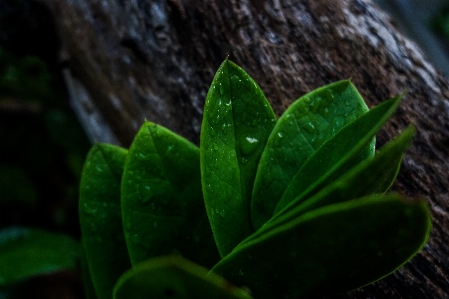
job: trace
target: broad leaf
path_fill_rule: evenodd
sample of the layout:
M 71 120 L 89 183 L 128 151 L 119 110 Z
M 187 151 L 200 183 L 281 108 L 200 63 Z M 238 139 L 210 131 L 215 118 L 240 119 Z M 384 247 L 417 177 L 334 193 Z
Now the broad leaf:
M 80 195 L 79 208 L 82 242 L 91 274 L 93 283 L 98 299 L 111 299 L 113 286 L 120 275 L 131 266 L 124 238 L 121 213 L 121 207 L 120 186 L 127 150 L 113 145 L 98 143 L 93 146 L 88 155 L 84 167 L 80 185 Z
M 218 275 L 208 275 L 208 270 L 179 256 L 162 256 L 145 261 L 134 266 L 132 270 L 127 271 L 118 281 L 114 290 L 114 299 L 131 299 L 152 298 L 163 299 L 167 298 L 188 299 L 252 299 L 244 290 L 235 287 Z
M 242 242 L 239 246 L 257 238 L 282 225 L 299 217 L 306 212 L 329 205 L 346 201 L 377 193 L 383 193 L 387 191 L 397 176 L 404 152 L 408 147 L 413 136 L 414 128 L 412 127 L 403 132 L 402 134 L 386 145 L 372 158 L 361 163 L 313 196 L 293 207 L 284 213 L 276 214 L 260 229 Z
M 207 95 L 201 133 L 201 168 L 204 197 L 209 218 L 219 251 L 221 256 L 225 256 L 240 242 L 254 231 L 249 216 L 250 200 L 257 166 L 268 137 L 275 123 L 275 116 L 263 93 L 254 81 L 240 68 L 229 60 L 225 60 L 217 72 Z
M 121 185 L 122 199 L 122 213 L 124 222 L 125 236 L 130 257 L 133 265 L 139 262 L 156 256 L 174 253 L 179 253 L 197 263 L 209 267 L 215 263 L 219 258 L 217 250 L 209 224 L 202 196 L 200 174 L 199 148 L 187 140 L 162 127 L 150 122 L 144 122 L 129 150 Z
M 37 275 L 41 275 L 68 269 L 75 269 L 79 255 L 79 246 L 76 241 L 69 236 L 61 234 L 53 233 L 37 229 L 20 227 L 10 227 L 0 231 L 0 285 L 5 285 L 17 282 Z
M 401 97 L 396 97 L 380 104 L 350 123 L 325 142 L 303 165 L 293 178 L 275 208 L 274 215 L 282 210 L 288 210 L 290 206 L 295 205 L 314 194 L 348 170 L 348 164 L 362 149 L 366 147 L 375 135 L 392 114 L 399 103 Z
M 344 80 L 319 88 L 303 96 L 292 104 L 279 119 L 270 136 L 261 158 L 255 181 L 251 205 L 251 215 L 253 224 L 256 229 L 260 228 L 272 215 L 278 201 L 282 196 L 285 190 L 306 160 L 327 140 L 348 123 L 367 112 L 368 108 L 359 93 L 350 81 Z M 360 156 L 360 161 L 374 154 L 375 139 L 371 143 Z
M 331 205 L 308 212 L 268 233 L 237 248 L 210 270 L 224 277 L 238 286 L 246 286 L 251 290 L 255 298 L 261 299 L 284 298 L 320 298 L 358 288 L 381 278 L 393 272 L 406 262 L 423 247 L 428 237 L 431 225 L 429 212 L 423 201 L 407 201 L 397 194 L 384 195 L 386 196 L 375 195 Z

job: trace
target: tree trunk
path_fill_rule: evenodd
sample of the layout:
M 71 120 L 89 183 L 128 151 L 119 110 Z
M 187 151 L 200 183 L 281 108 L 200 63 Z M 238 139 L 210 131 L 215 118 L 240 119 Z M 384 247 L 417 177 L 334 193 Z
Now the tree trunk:
M 39 5 L 48 8 L 61 43 L 60 56 L 64 66 L 64 73 L 72 103 L 92 140 L 110 142 L 128 146 L 144 119 L 158 123 L 198 143 L 204 99 L 215 72 L 227 55 L 249 73 L 260 85 L 279 116 L 297 97 L 318 87 L 338 80 L 350 78 L 371 107 L 406 90 L 406 95 L 394 116 L 377 136 L 379 147 L 412 122 L 416 127 L 417 132 L 412 146 L 406 155 L 397 181 L 392 188 L 414 198 L 424 198 L 432 209 L 433 225 L 430 240 L 424 250 L 398 271 L 379 282 L 333 298 L 449 298 L 449 197 L 447 185 L 449 174 L 449 82 L 426 59 L 420 49 L 397 30 L 386 15 L 368 0 L 301 1 L 285 0 L 194 0 L 38 0 Z

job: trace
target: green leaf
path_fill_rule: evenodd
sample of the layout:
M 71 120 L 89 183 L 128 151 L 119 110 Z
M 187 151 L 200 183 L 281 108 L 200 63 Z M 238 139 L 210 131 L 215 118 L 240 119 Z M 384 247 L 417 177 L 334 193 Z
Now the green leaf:
M 303 165 L 293 178 L 278 203 L 273 214 L 288 210 L 292 205 L 296 205 L 327 185 L 348 170 L 348 164 L 362 149 L 366 147 L 378 131 L 393 113 L 402 97 L 398 96 L 380 104 L 347 125 L 324 143 Z
M 235 287 L 218 275 L 208 275 L 208 270 L 179 256 L 162 256 L 145 261 L 134 266 L 132 270 L 127 271 L 118 281 L 114 290 L 114 299 L 130 299 L 153 298 L 162 299 L 166 298 L 193 299 L 208 299 L 212 298 L 221 299 L 252 299 L 244 290 Z
M 380 279 L 396 270 L 422 249 L 428 237 L 431 225 L 430 215 L 424 201 L 407 201 L 397 194 L 373 195 L 324 207 L 309 212 L 280 226 L 274 230 L 237 248 L 230 254 L 219 262 L 211 271 L 224 277 L 236 285 L 249 287 L 255 298 L 261 299 L 284 298 L 320 298 L 354 289 Z
M 92 278 L 89 266 L 84 249 L 85 248 L 81 248 L 82 251 L 80 255 L 81 272 L 82 282 L 84 290 L 84 294 L 86 299 L 96 299 L 98 298 L 96 294 L 95 288 L 93 284 Z
M 162 127 L 146 121 L 142 126 L 130 147 L 121 184 L 122 200 L 122 213 L 124 221 L 125 236 L 130 257 L 133 265 L 149 258 L 174 253 L 179 253 L 195 262 L 208 267 L 216 263 L 219 258 L 217 250 L 209 224 L 202 196 L 199 154 L 199 148 L 187 140 Z
M 249 210 L 253 184 L 260 157 L 270 133 L 276 121 L 271 107 L 259 87 L 243 69 L 226 59 L 217 72 L 207 95 L 201 133 L 201 169 L 204 197 L 207 211 L 217 245 L 221 256 L 225 256 L 241 241 L 254 231 L 249 216 Z
M 82 238 L 81 238 L 96 294 L 99 299 L 111 299 L 113 286 L 120 275 L 131 266 L 124 238 L 121 211 L 121 201 L 120 186 L 125 160 L 127 156 L 127 150 L 113 145 L 98 143 L 93 146 L 88 155 L 84 167 L 80 185 L 80 194 L 79 209 Z
M 348 79 L 319 88 L 303 96 L 292 104 L 279 119 L 270 136 L 261 158 L 255 181 L 251 205 L 251 215 L 253 224 L 256 229 L 260 228 L 272 216 L 276 205 L 295 175 L 307 159 L 326 141 L 345 125 L 367 112 L 368 108 L 355 87 Z M 375 139 L 364 151 L 359 161 L 374 155 Z
M 279 214 L 275 214 L 264 226 L 241 243 L 244 244 L 261 236 L 269 231 L 273 230 L 282 225 L 299 217 L 306 212 L 332 204 L 338 203 L 377 193 L 383 193 L 387 191 L 397 176 L 404 152 L 408 147 L 412 139 L 414 132 L 414 128 L 412 127 L 403 132 L 402 134 L 386 145 L 373 158 L 361 163 L 313 196 L 302 202 L 297 206 L 291 207 L 287 212 Z
M 0 285 L 6 285 L 38 275 L 46 274 L 67 269 L 75 269 L 79 255 L 79 246 L 75 240 L 66 235 L 49 232 L 37 229 L 20 227 L 10 227 L 0 231 Z

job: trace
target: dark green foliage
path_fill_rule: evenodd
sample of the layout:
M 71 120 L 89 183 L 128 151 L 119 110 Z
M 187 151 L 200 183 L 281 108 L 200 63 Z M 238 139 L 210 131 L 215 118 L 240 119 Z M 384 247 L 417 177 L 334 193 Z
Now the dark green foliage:
M 127 156 L 127 151 L 116 146 L 105 144 L 96 144 L 91 150 L 87 158 L 83 173 L 80 190 L 79 210 L 82 235 L 82 244 L 85 252 L 87 264 L 98 299 L 111 298 L 113 286 L 120 275 L 131 266 L 127 252 L 122 225 L 120 187 L 124 164 Z
M 65 235 L 47 232 L 39 229 L 19 227 L 10 227 L 0 231 L 0 287 L 20 281 L 36 275 L 40 275 L 53 272 L 64 269 L 75 269 L 79 255 L 78 244 L 74 239 Z
M 119 276 L 114 264 L 101 265 L 104 259 L 131 260 L 133 268 L 121 276 L 114 288 L 114 298 L 251 298 L 249 294 L 257 299 L 282 298 L 321 298 L 358 288 L 389 275 L 413 257 L 426 243 L 431 225 L 430 214 L 423 200 L 410 201 L 397 194 L 386 193 L 396 177 L 404 154 L 414 134 L 414 127 L 407 129 L 375 154 L 374 137 L 399 104 L 400 97 L 393 98 L 369 110 L 350 81 L 341 81 L 318 89 L 298 99 L 277 121 L 269 104 L 259 87 L 243 70 L 226 59 L 217 72 L 206 99 L 200 148 L 162 127 L 149 122 L 144 123 L 127 154 L 125 150 L 105 145 L 96 145 L 87 159 L 81 188 L 83 197 L 80 206 L 84 245 L 98 298 L 107 298 L 112 291 L 112 278 L 108 277 L 104 292 L 98 289 L 98 277 Z M 124 234 L 128 250 L 116 244 L 114 237 Z M 115 204 L 114 209 L 102 209 L 120 197 L 121 205 Z
M 121 204 L 125 235 L 128 251 L 133 265 L 151 257 L 170 254 L 181 254 L 187 258 L 206 267 L 210 267 L 219 260 L 217 251 L 210 226 L 209 226 L 202 196 L 199 163 L 199 149 L 194 144 L 162 127 L 147 121 L 139 131 L 129 151 L 121 185 Z

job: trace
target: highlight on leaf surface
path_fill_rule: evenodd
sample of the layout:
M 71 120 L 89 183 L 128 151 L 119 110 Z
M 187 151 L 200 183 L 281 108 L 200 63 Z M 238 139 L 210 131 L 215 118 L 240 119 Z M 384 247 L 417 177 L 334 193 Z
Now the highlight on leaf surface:
M 263 93 L 253 79 L 242 69 L 230 61 L 226 59 L 219 68 L 212 83 L 206 98 L 201 134 L 200 152 L 201 156 L 201 176 L 205 204 L 219 252 L 222 257 L 229 253 L 235 246 L 254 231 L 248 211 L 250 207 L 251 196 L 258 163 L 269 135 L 276 121 L 274 113 Z
M 380 104 L 350 123 L 329 139 L 310 157 L 293 177 L 276 206 L 274 212 L 275 214 L 291 205 L 303 200 L 312 195 L 342 174 L 348 169 L 348 163 L 352 162 L 360 151 L 365 148 L 382 126 L 392 114 L 398 105 L 401 98 L 397 97 Z
M 298 171 L 308 158 L 318 150 L 322 145 L 326 141 L 347 124 L 368 111 L 368 108 L 353 84 L 348 80 L 344 80 L 317 89 L 303 96 L 293 103 L 282 115 L 271 133 L 262 155 L 254 185 L 251 204 L 251 216 L 254 227 L 258 229 L 273 216 L 276 205 L 290 184 L 297 184 L 293 180 Z M 365 148 L 364 152 L 360 154 L 361 160 L 370 157 L 374 154 L 375 141 L 373 137 L 371 144 Z

